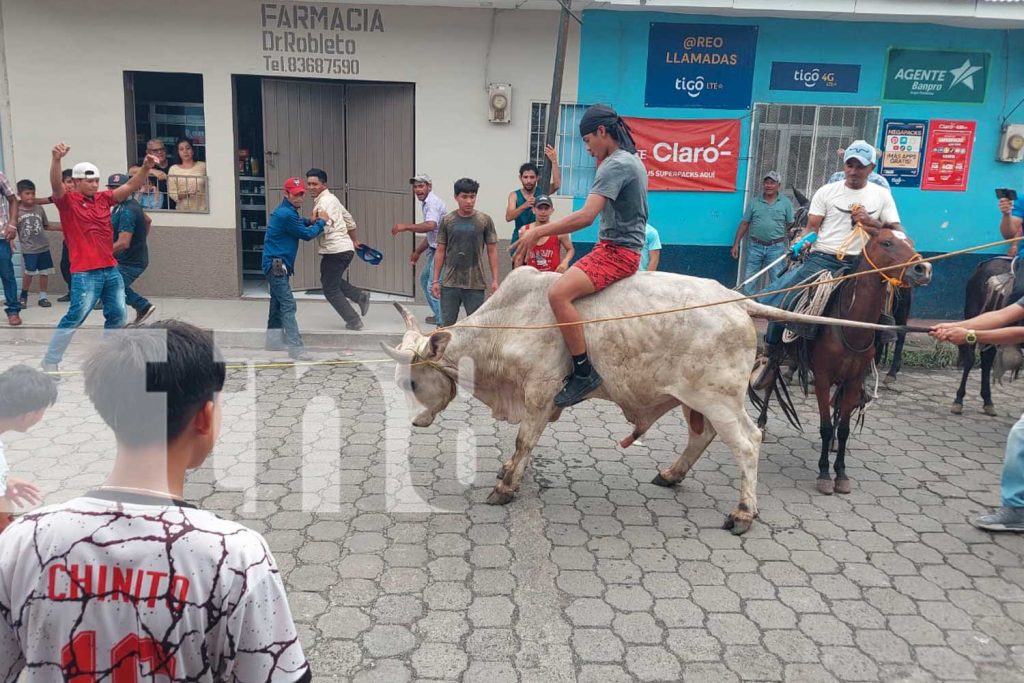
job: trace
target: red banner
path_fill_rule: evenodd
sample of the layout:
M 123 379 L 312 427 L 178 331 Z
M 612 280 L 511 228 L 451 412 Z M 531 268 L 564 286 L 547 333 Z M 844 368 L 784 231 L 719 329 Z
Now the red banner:
M 648 172 L 649 191 L 692 191 L 735 192 L 740 152 L 740 119 L 663 120 L 624 117 L 631 129 L 638 148 L 638 153 Z
M 929 127 L 921 185 L 922 190 L 958 191 L 963 192 L 967 189 L 971 158 L 976 132 L 976 121 L 932 120 Z

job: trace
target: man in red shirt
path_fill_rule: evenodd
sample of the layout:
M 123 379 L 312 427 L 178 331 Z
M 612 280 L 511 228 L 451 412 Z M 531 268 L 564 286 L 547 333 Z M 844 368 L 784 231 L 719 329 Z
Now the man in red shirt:
M 97 301 L 102 301 L 106 329 L 118 329 L 124 327 L 126 316 L 124 285 L 113 254 L 113 229 L 111 221 L 111 208 L 125 201 L 141 188 L 157 161 L 153 155 L 147 155 L 144 164 L 126 184 L 112 190 L 99 191 L 100 173 L 96 166 L 87 162 L 78 163 L 72 168 L 73 190 L 66 191 L 61 179 L 61 161 L 71 149 L 61 142 L 53 148 L 50 175 L 53 202 L 59 212 L 61 225 L 71 258 L 70 306 L 53 335 L 42 364 L 44 371 L 56 372 L 75 330 L 81 325 Z
M 525 260 L 525 265 L 533 267 L 543 272 L 551 272 L 564 273 L 570 265 L 575 253 L 570 234 L 548 236 L 541 240 L 528 254 Z M 554 211 L 552 201 L 548 195 L 540 195 L 535 199 L 534 208 L 536 222 L 522 227 L 519 234 L 524 234 L 536 226 L 542 226 L 549 223 Z M 561 255 L 564 248 L 565 256 Z

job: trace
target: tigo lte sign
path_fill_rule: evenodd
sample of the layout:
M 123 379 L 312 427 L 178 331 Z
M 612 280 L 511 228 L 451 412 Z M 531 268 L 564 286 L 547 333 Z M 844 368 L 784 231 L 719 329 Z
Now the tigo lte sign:
M 647 169 L 649 191 L 699 191 L 732 192 L 736 190 L 740 141 L 740 121 L 735 119 L 667 120 L 635 118 L 625 118 L 637 145 L 638 155 Z
M 990 62 L 990 54 L 981 52 L 940 51 L 894 48 L 890 48 L 883 97 L 887 100 L 968 103 L 984 103 Z

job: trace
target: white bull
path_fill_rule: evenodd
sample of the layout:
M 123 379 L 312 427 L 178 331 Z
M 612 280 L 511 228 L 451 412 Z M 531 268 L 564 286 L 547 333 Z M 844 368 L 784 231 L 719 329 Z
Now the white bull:
M 835 324 L 835 320 L 794 314 L 747 300 L 681 312 L 588 324 L 586 334 L 591 362 L 604 378 L 604 384 L 588 398 L 603 398 L 616 403 L 635 430 L 620 444 L 627 448 L 668 411 L 680 405 L 691 428 L 688 443 L 676 462 L 657 476 L 654 483 L 671 487 L 683 478 L 717 434 L 731 448 L 741 470 L 740 501 L 723 526 L 738 535 L 748 530 L 757 514 L 756 486 L 761 433 L 745 410 L 746 390 L 758 343 L 752 317 L 810 323 Z M 408 328 L 398 349 L 384 348 L 399 363 L 395 380 L 414 401 L 414 426 L 428 427 L 453 399 L 460 384 L 491 409 L 494 419 L 520 424 L 514 455 L 502 466 L 497 484 L 486 502 L 493 504 L 507 504 L 519 488 L 532 451 L 547 424 L 558 419 L 562 411 L 553 405 L 571 362 L 559 330 L 485 329 L 458 326 L 424 335 L 410 312 L 396 304 Z M 584 319 L 607 318 L 736 299 L 738 295 L 715 281 L 662 272 L 645 272 L 626 279 L 597 294 L 576 302 Z M 555 322 L 545 293 L 557 276 L 526 267 L 516 269 L 485 304 L 461 325 L 494 326 L 536 325 Z M 459 364 L 466 359 L 472 359 L 473 377 L 460 376 Z M 846 322 L 849 326 L 875 328 L 879 326 Z M 698 426 L 702 420 L 694 411 L 706 417 L 704 430 Z

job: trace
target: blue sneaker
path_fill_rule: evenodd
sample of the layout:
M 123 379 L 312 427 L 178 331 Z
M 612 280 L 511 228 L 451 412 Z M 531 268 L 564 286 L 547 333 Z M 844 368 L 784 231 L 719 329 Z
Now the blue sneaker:
M 974 526 L 981 529 L 991 531 L 1009 531 L 1020 532 L 1024 531 L 1024 508 L 1016 508 L 1004 507 L 998 512 L 993 514 L 980 516 L 970 521 Z

